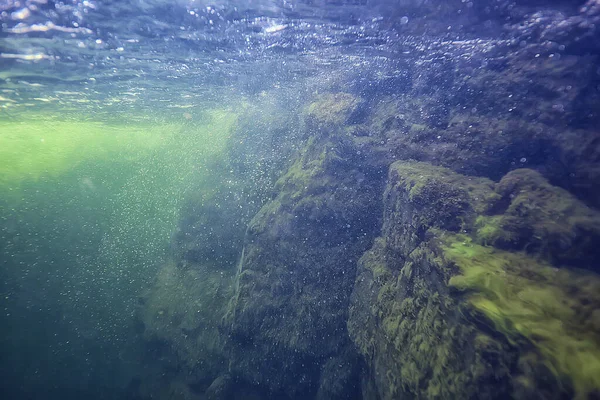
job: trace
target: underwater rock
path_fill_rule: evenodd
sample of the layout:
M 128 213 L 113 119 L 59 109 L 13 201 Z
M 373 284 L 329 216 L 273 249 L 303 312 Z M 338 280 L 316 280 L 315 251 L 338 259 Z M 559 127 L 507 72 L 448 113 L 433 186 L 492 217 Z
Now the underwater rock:
M 155 284 L 144 297 L 138 314 L 140 329 L 151 354 L 156 356 L 147 362 L 150 366 L 139 391 L 146 396 L 153 393 L 178 393 L 186 397 L 208 396 L 228 398 L 247 398 L 256 389 L 229 374 L 228 353 L 223 347 L 229 332 L 221 329 L 221 320 L 233 295 L 232 286 L 237 263 L 242 255 L 243 241 L 248 223 L 266 201 L 270 199 L 275 181 L 281 169 L 287 170 L 288 158 L 297 148 L 300 138 L 293 135 L 292 121 L 288 120 L 285 135 L 281 133 L 283 121 L 287 116 L 277 107 L 260 104 L 261 118 L 274 117 L 269 111 L 272 107 L 279 112 L 278 119 L 256 124 L 257 110 L 254 106 L 246 108 L 232 135 L 224 158 L 209 162 L 186 194 L 177 231 L 172 235 L 171 258 L 161 269 Z M 224 375 L 235 389 L 224 390 Z M 281 141 L 278 152 L 271 152 L 277 140 Z M 241 387 L 245 393 L 242 397 L 238 392 Z
M 487 179 L 463 177 L 446 169 L 422 163 L 398 162 L 392 165 L 384 198 L 384 219 L 382 235 L 360 261 L 350 309 L 348 327 L 350 334 L 367 363 L 367 376 L 381 399 L 408 398 L 490 398 L 506 398 L 510 367 L 515 356 L 505 342 L 496 340 L 462 320 L 460 300 L 455 298 L 446 283 L 452 269 L 440 258 L 440 254 L 432 244 L 431 228 L 443 229 L 458 232 L 476 216 L 476 210 L 482 211 L 487 208 L 486 197 L 496 197 L 492 191 L 493 183 Z M 490 382 L 498 383 L 492 389 Z M 472 347 L 476 342 L 478 349 Z
M 565 51 L 572 54 L 590 54 L 597 53 L 599 49 L 600 37 L 597 26 L 600 21 L 600 2 L 596 0 L 586 0 L 588 1 L 569 2 L 573 6 L 579 6 L 577 11 L 567 15 L 561 10 L 541 10 L 534 13 L 514 28 L 523 40 L 533 40 L 560 43 Z
M 199 191 L 197 195 L 189 198 L 183 207 L 181 220 L 172 241 L 171 246 L 174 258 L 181 263 L 218 263 L 221 268 L 228 268 L 233 270 L 242 247 L 246 223 L 249 219 L 247 215 L 248 211 L 238 206 L 240 203 L 238 187 L 228 187 L 221 188 L 214 193 Z
M 557 265 L 567 264 L 581 268 L 597 269 L 600 256 L 600 212 L 590 209 L 565 190 L 551 185 L 538 172 L 527 169 L 519 169 L 508 173 L 496 186 L 496 191 L 501 197 L 505 209 L 502 214 L 479 216 L 477 223 L 478 230 L 476 236 L 479 242 L 509 249 L 523 250 Z
M 557 199 L 570 201 L 571 207 L 560 208 L 564 216 L 578 222 L 587 215 L 580 207 L 585 207 L 560 189 L 550 186 L 539 174 L 529 170 L 512 172 L 498 185 L 487 179 L 463 176 L 444 168 L 416 162 L 397 162 L 391 165 L 384 197 L 384 217 L 382 235 L 361 258 L 351 302 L 348 329 L 367 366 L 363 378 L 364 397 L 373 398 L 374 391 L 380 399 L 409 398 L 539 398 L 558 399 L 571 397 L 584 398 L 600 388 L 600 382 L 596 377 L 600 367 L 600 336 L 592 321 L 600 306 L 600 279 L 597 274 L 583 273 L 565 268 L 558 270 L 551 265 L 520 252 L 510 252 L 474 243 L 482 217 L 507 213 L 505 194 L 510 197 L 511 189 L 533 187 L 546 202 L 538 200 L 538 206 L 543 208 Z M 541 219 L 553 216 L 541 213 L 531 217 L 530 223 L 541 223 Z
M 369 246 L 380 217 L 379 202 L 372 203 L 374 194 L 381 192 L 381 176 L 348 158 L 353 152 L 345 152 L 349 142 L 332 140 L 323 135 L 311 139 L 295 162 L 276 184 L 276 197 L 264 206 L 250 223 L 236 280 L 236 289 L 223 327 L 229 335 L 230 361 L 231 372 L 242 379 L 270 393 L 270 397 L 304 399 L 316 397 L 335 399 L 346 398 L 356 370 L 357 360 L 346 331 L 346 324 L 349 298 L 354 282 L 356 261 Z
M 339 356 L 331 357 L 323 365 L 320 378 L 318 391 L 315 397 L 316 400 L 343 399 L 350 400 L 357 400 L 361 399 L 360 380 L 360 365 L 358 355 L 355 350 L 352 348 L 340 352 Z
M 316 133 L 310 130 L 321 130 L 325 133 L 336 127 L 341 127 L 344 123 L 348 122 L 348 120 L 357 109 L 360 103 L 360 99 L 349 93 L 326 93 L 319 96 L 305 108 L 304 115 L 307 126 L 310 133 Z
M 276 98 L 266 94 L 253 105 L 245 105 L 236 122 L 235 129 L 231 130 L 227 146 L 222 157 L 203 165 L 197 176 L 194 186 L 187 191 L 185 202 L 182 207 L 180 220 L 177 230 L 173 236 L 171 247 L 174 259 L 190 263 L 218 263 L 222 269 L 228 267 L 234 269 L 242 251 L 244 234 L 249 221 L 271 197 L 277 179 L 289 166 L 292 155 L 296 153 L 301 139 L 294 128 L 299 123 L 294 119 L 299 119 L 298 113 L 282 112 L 283 105 L 277 103 Z
M 600 210 L 600 186 L 596 184 L 600 181 L 600 132 L 593 130 L 589 131 L 583 130 L 563 131 L 559 136 L 561 144 L 561 148 L 564 150 L 558 159 L 561 170 L 551 174 L 544 173 L 544 176 L 548 177 L 552 184 L 558 185 L 566 189 L 586 203 Z
M 476 312 L 473 316 L 479 319 L 480 324 L 500 332 L 519 352 L 518 368 L 523 376 L 514 375 L 518 383 L 514 383 L 515 392 L 513 396 L 519 398 L 530 398 L 551 380 L 558 382 L 561 396 L 580 399 L 595 398 L 600 387 L 600 332 L 592 322 L 594 314 L 600 309 L 600 279 L 598 275 L 564 268 L 558 269 L 551 265 L 520 253 L 508 252 L 474 244 L 467 235 L 441 237 L 444 258 L 459 268 L 460 274 L 450 278 L 448 285 L 467 293 L 466 300 Z
M 386 169 L 393 161 L 411 159 L 446 167 L 466 175 L 483 176 L 493 179 L 498 179 L 517 166 L 546 166 L 548 175 L 554 176 L 563 174 L 564 166 L 560 165 L 561 169 L 548 169 L 548 165 L 553 165 L 559 157 L 561 147 L 551 137 L 554 131 L 549 132 L 541 125 L 518 119 L 502 119 L 465 113 L 448 116 L 446 123 L 442 128 L 426 121 L 431 110 L 426 104 L 422 108 L 413 101 L 409 103 L 414 107 L 406 106 L 403 99 L 385 98 L 374 106 L 366 128 L 370 135 L 365 140 L 366 150 L 378 155 L 372 157 L 381 160 L 382 164 L 386 163 Z
M 139 312 L 139 317 L 148 353 L 146 374 L 141 394 L 152 397 L 154 393 L 172 392 L 185 393 L 196 396 L 205 393 L 215 378 L 227 370 L 226 354 L 223 349 L 225 339 L 219 333 L 220 320 L 225 313 L 227 302 L 231 296 L 234 270 L 228 269 L 221 270 L 210 264 L 197 264 L 183 268 L 173 260 L 164 264 L 159 272 L 155 284 L 144 297 L 144 303 Z M 158 394 L 153 398 L 161 398 Z
M 509 120 L 520 119 L 546 124 L 551 130 L 582 127 L 591 128 L 597 126 L 600 116 L 597 107 L 600 97 L 596 89 L 600 79 L 596 73 L 597 61 L 595 57 L 563 54 L 558 50 L 558 44 L 550 45 L 530 44 L 512 52 L 496 50 L 496 54 L 485 61 L 482 66 L 474 69 L 467 75 L 461 75 L 456 78 L 451 103 L 481 115 Z M 463 67 L 459 63 L 456 68 Z
M 275 182 L 289 167 L 295 156 L 306 140 L 302 132 L 299 128 L 301 121 L 301 113 L 297 112 L 304 106 L 304 96 L 300 93 L 291 89 L 278 88 L 275 92 L 263 92 L 260 97 L 253 99 L 252 104 L 244 104 L 244 108 L 238 119 L 236 127 L 232 133 L 228 150 L 229 170 L 239 179 L 247 185 L 243 190 L 252 194 L 251 199 L 246 203 L 259 206 L 250 214 L 250 218 L 256 213 L 262 204 L 271 199 Z
M 600 178 L 600 170 L 596 167 L 600 156 L 600 136 L 595 130 L 559 128 L 544 123 L 518 118 L 501 118 L 478 113 L 459 113 L 454 109 L 448 117 L 447 126 L 440 127 L 427 121 L 432 109 L 425 104 L 421 107 L 415 99 L 408 101 L 403 96 L 399 98 L 385 97 L 374 103 L 366 123 L 353 129 L 363 132 L 360 138 L 363 152 L 371 162 L 379 162 L 383 169 L 394 161 L 412 159 L 446 167 L 465 175 L 482 176 L 497 180 L 513 169 L 526 168 L 536 169 L 553 184 L 565 188 L 589 205 L 600 208 L 600 191 L 595 184 Z

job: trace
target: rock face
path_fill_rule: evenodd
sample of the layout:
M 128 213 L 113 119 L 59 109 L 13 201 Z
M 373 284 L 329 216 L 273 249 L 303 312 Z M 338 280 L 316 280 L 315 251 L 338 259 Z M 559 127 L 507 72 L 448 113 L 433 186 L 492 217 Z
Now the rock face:
M 154 285 L 144 299 L 144 303 L 140 313 L 140 322 L 147 345 L 146 362 L 148 368 L 144 372 L 143 384 L 140 389 L 142 396 L 149 397 L 168 398 L 175 395 L 179 398 L 192 399 L 207 390 L 215 378 L 227 370 L 227 359 L 223 350 L 224 339 L 219 333 L 220 319 L 225 312 L 227 301 L 231 296 L 234 270 L 218 269 L 210 265 L 177 265 L 172 262 L 163 266 Z
M 319 107 L 308 108 L 306 119 L 315 134 L 296 161 L 277 182 L 275 198 L 264 206 L 249 224 L 243 253 L 236 279 L 236 288 L 225 323 L 230 335 L 229 344 L 231 349 L 230 370 L 239 379 L 263 388 L 273 398 L 303 398 L 340 399 L 354 398 L 357 392 L 358 359 L 346 332 L 349 298 L 355 278 L 356 261 L 369 246 L 380 217 L 380 209 L 371 202 L 373 194 L 381 191 L 381 175 L 358 162 L 350 140 L 340 140 L 340 121 L 346 113 L 340 110 L 350 103 L 345 96 L 343 105 L 331 98 L 325 100 L 334 106 L 330 114 Z
M 367 361 L 369 374 L 365 379 L 370 380 L 375 393 L 365 393 L 364 398 L 476 398 L 507 398 L 506 384 L 502 389 L 484 385 L 490 382 L 507 382 L 512 359 L 507 343 L 496 341 L 473 325 L 464 322 L 460 299 L 453 296 L 447 282 L 452 273 L 452 267 L 443 261 L 432 230 L 458 232 L 475 217 L 476 213 L 486 208 L 486 201 L 494 198 L 492 182 L 486 179 L 464 177 L 448 170 L 423 163 L 399 163 L 392 164 L 384 197 L 384 218 L 382 235 L 360 260 L 348 324 L 350 334 Z
M 546 252 L 546 246 L 529 246 L 522 252 L 510 252 L 483 245 L 483 232 L 493 228 L 481 225 L 483 219 L 509 219 L 520 201 L 517 195 L 507 205 L 506 192 L 510 184 L 534 185 L 539 201 L 532 200 L 528 206 L 529 213 L 560 224 L 560 232 L 568 231 L 571 238 L 589 238 L 575 223 L 582 213 L 593 220 L 600 214 L 583 206 L 569 194 L 548 184 L 539 174 L 529 170 L 514 171 L 497 184 L 484 178 L 467 177 L 442 168 L 416 162 L 397 162 L 391 166 L 384 198 L 384 217 L 382 234 L 360 260 L 348 324 L 350 334 L 367 363 L 367 371 L 364 398 L 531 398 L 535 396 L 547 398 L 586 397 L 597 390 L 600 383 L 594 372 L 600 367 L 600 352 L 598 330 L 590 325 L 598 306 L 600 281 L 596 275 L 554 268 L 542 259 L 557 260 Z M 520 229 L 535 230 L 540 219 L 520 218 Z M 547 245 L 555 239 L 551 230 L 543 230 L 547 234 L 538 239 Z M 563 213 L 555 212 L 559 204 Z
M 480 216 L 476 222 L 477 229 L 476 236 L 479 242 L 510 250 L 520 250 L 528 252 L 557 265 L 569 265 L 598 271 L 599 250 L 596 246 L 600 239 L 600 213 L 587 207 L 563 189 L 551 185 L 537 172 L 527 169 L 519 169 L 511 172 L 502 178 L 496 187 L 497 194 L 501 196 L 500 205 L 505 211 L 501 214 Z

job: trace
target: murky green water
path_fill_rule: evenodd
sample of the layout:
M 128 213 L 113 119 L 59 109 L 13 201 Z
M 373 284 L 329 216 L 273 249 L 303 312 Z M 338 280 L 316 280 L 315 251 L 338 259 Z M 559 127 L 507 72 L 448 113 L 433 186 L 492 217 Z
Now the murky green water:
M 176 122 L 157 121 L 149 116 L 119 121 L 101 122 L 84 115 L 62 119 L 56 114 L 27 114 L 18 120 L 2 121 L 2 186 L 2 294 L 4 306 L 3 326 L 11 328 L 3 334 L 5 361 L 2 372 L 18 381 L 27 379 L 35 393 L 38 387 L 54 387 L 67 376 L 72 376 L 66 387 L 84 394 L 90 385 L 105 385 L 109 397 L 112 385 L 125 385 L 130 377 L 127 366 L 138 361 L 127 359 L 139 296 L 153 280 L 170 247 L 170 240 L 179 220 L 182 201 L 191 190 L 200 190 L 207 177 L 209 166 L 222 155 L 237 117 L 233 110 L 216 109 L 203 112 L 201 121 L 189 121 L 183 116 Z

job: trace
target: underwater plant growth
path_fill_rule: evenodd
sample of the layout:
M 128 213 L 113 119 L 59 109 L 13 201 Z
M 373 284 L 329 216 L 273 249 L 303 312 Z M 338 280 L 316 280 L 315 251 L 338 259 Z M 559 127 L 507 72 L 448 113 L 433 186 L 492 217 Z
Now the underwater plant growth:
M 25 0 L 0 3 L 0 395 L 1 399 L 250 400 L 539 399 L 600 399 L 600 119 L 600 4 L 597 0 L 363 1 L 303 1 L 99 0 L 60 2 Z

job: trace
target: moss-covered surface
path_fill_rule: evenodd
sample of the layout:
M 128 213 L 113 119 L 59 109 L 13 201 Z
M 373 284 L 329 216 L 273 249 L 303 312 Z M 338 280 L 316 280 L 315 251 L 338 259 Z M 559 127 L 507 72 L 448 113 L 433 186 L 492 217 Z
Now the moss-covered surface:
M 497 246 L 506 249 L 523 250 L 558 265 L 568 264 L 582 268 L 597 269 L 600 252 L 597 245 L 600 240 L 600 213 L 586 206 L 565 190 L 551 185 L 538 172 L 528 169 L 519 169 L 509 173 L 496 185 L 496 192 L 502 199 L 503 209 L 501 214 L 478 216 L 476 238 L 480 243 Z
M 307 123 L 323 127 L 339 126 L 347 122 L 348 119 L 357 108 L 360 103 L 360 99 L 353 95 L 348 93 L 326 93 L 319 96 L 305 108 L 304 112 Z
M 388 183 L 384 195 L 384 217 L 383 234 L 387 239 L 389 246 L 400 251 L 404 254 L 409 254 L 422 241 L 427 230 L 434 227 L 454 231 L 464 229 L 470 225 L 477 214 L 482 213 L 493 207 L 499 196 L 493 192 L 493 182 L 485 178 L 467 177 L 455 173 L 447 169 L 420 162 L 396 162 L 390 168 Z
M 575 247 L 591 235 L 580 227 L 593 223 L 596 214 L 562 190 L 548 184 L 539 174 L 529 170 L 514 171 L 497 184 L 485 179 L 463 176 L 442 168 L 415 162 L 398 162 L 391 165 L 384 197 L 384 217 L 382 235 L 361 259 L 351 304 L 348 330 L 367 363 L 369 387 L 383 399 L 404 398 L 530 398 L 537 395 L 546 398 L 586 398 L 599 390 L 600 333 L 597 320 L 600 304 L 598 275 L 549 264 L 560 258 L 543 256 L 538 247 L 501 249 L 488 246 L 503 238 L 508 242 L 520 233 L 507 231 L 501 223 L 526 204 L 530 214 L 522 214 L 520 229 L 538 233 L 537 241 L 550 241 L 554 234 L 552 227 L 559 221 L 560 233 L 572 238 L 568 248 Z M 586 261 L 586 257 L 574 257 L 570 261 Z M 550 224 L 550 228 L 541 228 L 542 224 Z
M 496 399 L 537 397 L 550 399 L 585 398 L 598 390 L 598 314 L 596 274 L 598 214 L 564 190 L 552 185 L 543 176 L 557 177 L 551 170 L 513 169 L 525 165 L 542 165 L 554 156 L 557 144 L 535 123 L 432 109 L 417 101 L 403 105 L 397 99 L 374 103 L 369 111 L 363 101 L 347 93 L 323 94 L 304 109 L 297 134 L 285 133 L 295 144 L 282 148 L 282 155 L 302 147 L 294 161 L 282 157 L 272 162 L 247 157 L 232 165 L 234 173 L 226 183 L 208 182 L 223 189 L 199 194 L 191 202 L 176 238 L 176 259 L 216 271 L 210 261 L 220 260 L 229 266 L 240 257 L 235 277 L 225 279 L 232 284 L 228 308 L 216 307 L 215 315 L 222 315 L 219 344 L 213 360 L 227 360 L 209 368 L 214 388 L 208 389 L 194 361 L 185 366 L 192 379 L 176 379 L 190 394 L 229 391 L 227 381 L 250 388 L 268 399 L 346 399 L 362 391 L 363 399 L 434 398 Z M 245 184 L 254 181 L 265 185 L 260 198 L 246 211 L 233 211 Z M 202 360 L 199 348 L 213 346 L 184 339 L 170 356 Z M 357 357 L 352 342 L 365 363 L 360 380 Z M 381 171 L 390 165 L 385 191 Z M 161 327 L 169 341 L 178 333 Z M 380 225 L 381 235 L 367 252 Z M 501 181 L 465 175 L 460 173 L 488 176 Z M 574 272 L 573 267 L 585 267 L 588 273 Z M 391 162 L 397 158 L 422 160 Z M 268 175 L 255 172 L 266 167 Z M 273 191 L 267 202 L 265 193 Z
M 572 385 L 578 398 L 586 398 L 592 392 L 600 389 L 600 332 L 596 318 L 600 308 L 600 279 L 596 274 L 582 273 L 565 269 L 558 269 L 520 253 L 513 253 L 475 244 L 466 235 L 449 235 L 442 238 L 444 257 L 459 267 L 461 274 L 449 279 L 449 285 L 469 292 L 468 301 L 473 307 L 484 315 L 494 329 L 499 331 L 516 344 L 524 339 L 532 344 L 542 355 L 548 369 Z
M 461 305 L 459 300 L 454 298 L 445 283 L 445 269 L 426 242 L 413 251 L 405 261 L 398 264 L 392 252 L 380 238 L 373 248 L 364 255 L 359 264 L 360 273 L 357 280 L 349 324 L 349 330 L 357 345 L 366 358 L 381 399 L 408 398 L 505 398 L 508 394 L 506 387 L 514 355 L 506 344 L 468 324 L 461 323 Z M 369 307 L 361 309 L 359 302 L 370 303 Z
M 369 245 L 380 216 L 380 209 L 372 203 L 373 193 L 381 193 L 381 175 L 356 161 L 356 151 L 349 151 L 352 142 L 332 140 L 324 136 L 311 138 L 295 161 L 275 185 L 277 195 L 261 209 L 249 224 L 242 258 L 236 280 L 236 290 L 223 326 L 230 332 L 229 345 L 231 349 L 230 367 L 233 374 L 268 391 L 273 398 L 347 398 L 357 391 L 357 361 L 345 329 L 349 298 L 354 281 L 356 262 Z M 340 366 L 337 372 L 331 365 Z
M 514 355 L 507 342 L 493 337 L 462 321 L 462 304 L 446 284 L 453 271 L 432 244 L 431 228 L 458 232 L 466 228 L 478 211 L 484 210 L 498 198 L 492 191 L 493 183 L 487 179 L 465 177 L 442 168 L 416 162 L 397 162 L 391 166 L 384 198 L 384 218 L 382 236 L 361 259 L 351 306 L 348 327 L 350 334 L 367 361 L 372 381 L 381 399 L 408 398 L 502 398 L 508 395 L 508 382 Z

